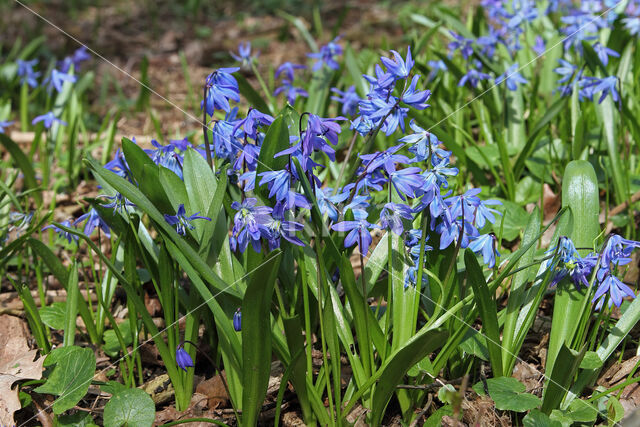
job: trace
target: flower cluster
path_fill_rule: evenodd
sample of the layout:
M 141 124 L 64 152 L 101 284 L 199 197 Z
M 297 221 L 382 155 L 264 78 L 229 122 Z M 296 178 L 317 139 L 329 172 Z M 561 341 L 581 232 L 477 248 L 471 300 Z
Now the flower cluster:
M 244 119 L 237 118 L 237 109 L 228 109 L 229 101 L 234 100 L 239 91 L 226 70 L 220 93 L 226 98 L 202 103 L 228 112 L 225 118 L 214 123 L 212 149 L 218 159 L 231 165 L 231 173 L 236 176 L 243 194 L 242 201 L 234 201 L 230 207 L 236 211 L 229 241 L 232 250 L 243 252 L 250 246 L 256 251 L 261 251 L 265 243 L 271 251 L 284 240 L 295 245 L 305 245 L 297 235 L 304 227 L 292 219 L 306 217 L 311 206 L 309 200 L 300 191 L 300 173 L 304 174 L 313 187 L 319 210 L 329 222 L 329 229 L 345 234 L 344 247 L 358 246 L 361 253 L 366 256 L 372 244 L 371 230 L 378 228 L 404 236 L 413 264 L 406 273 L 406 284 L 415 283 L 420 243 L 419 231 L 412 228 L 414 220 L 423 212 L 429 216 L 429 230 L 439 236 L 437 244 L 441 250 L 451 245 L 470 248 L 482 256 L 485 263 L 493 268 L 498 254 L 494 235 L 480 232 L 495 222 L 497 201 L 483 201 L 478 196 L 480 189 L 470 189 L 460 196 L 449 190 L 448 178 L 458 174 L 458 170 L 451 165 L 451 152 L 447 151 L 436 136 L 412 121 L 407 126 L 409 109 L 426 109 L 430 91 L 419 88 L 420 75 L 413 74 L 414 61 L 409 48 L 405 57 L 393 50 L 391 58 L 383 57 L 375 69 L 375 76 L 363 76 L 371 87 L 365 99 L 359 99 L 353 86 L 343 91 L 334 87 L 335 100 L 342 104 L 342 113 L 352 117 L 350 128 L 365 138 L 380 131 L 390 136 L 399 130 L 404 133 L 409 126 L 413 133 L 399 137 L 398 144 L 383 151 L 359 155 L 360 165 L 355 172 L 353 181 L 339 188 L 323 188 L 317 172 L 325 162 L 336 162 L 336 148 L 346 117 L 325 118 L 311 113 L 301 114 L 299 134 L 290 136 L 290 147 L 274 155 L 289 158 L 281 169 L 258 172 L 258 160 L 266 129 L 274 119 L 270 116 L 251 107 Z M 295 70 L 302 69 L 302 65 L 284 63 L 275 74 L 292 82 Z M 329 67 L 335 66 L 335 53 L 342 51 L 334 47 L 322 49 L 323 54 L 311 57 L 325 61 Z M 263 186 L 268 200 L 256 197 L 253 192 Z M 374 202 L 385 194 L 389 197 L 380 210 Z M 126 166 L 118 165 L 117 171 L 126 170 Z M 222 76 L 219 70 L 211 74 Z M 402 202 L 393 201 L 396 195 Z
M 608 305 L 620 306 L 624 297 L 636 298 L 634 292 L 616 276 L 622 266 L 628 265 L 631 261 L 630 255 L 634 249 L 640 247 L 640 242 L 625 239 L 613 233 L 607 240 L 600 253 L 590 253 L 584 257 L 580 256 L 572 241 L 566 236 L 561 237 L 556 247 L 549 249 L 548 253 L 558 254 L 554 259 L 554 274 L 551 285 L 555 285 L 565 277 L 569 277 L 576 286 L 591 286 L 590 279 L 593 275 L 594 269 L 597 269 L 595 277 L 596 290 L 592 302 L 596 304 L 596 309 L 600 309 L 608 298 Z
M 558 14 L 560 23 L 559 35 L 564 41 L 564 58 L 559 58 L 559 65 L 554 71 L 560 75 L 557 91 L 565 97 L 577 89 L 581 101 L 588 100 L 602 102 L 609 94 L 614 102 L 620 103 L 620 97 L 618 89 L 620 82 L 614 74 L 602 76 L 587 76 L 584 68 L 575 65 L 584 54 L 583 42 L 592 48 L 605 70 L 611 59 L 620 57 L 619 53 L 599 41 L 599 34 L 602 29 L 608 28 L 617 17 L 616 2 L 591 0 L 578 2 L 571 2 L 560 0 L 550 1 L 546 9 L 540 7 L 532 0 L 483 0 L 482 4 L 490 19 L 486 33 L 479 37 L 467 37 L 451 32 L 452 40 L 449 44 L 449 58 L 458 53 L 466 61 L 466 72 L 459 81 L 459 86 L 468 85 L 475 88 L 483 81 L 495 80 L 495 84 L 505 83 L 508 90 L 515 91 L 519 85 L 527 84 L 528 80 L 519 72 L 520 68 L 517 62 L 508 65 L 502 74 L 493 76 L 484 66 L 489 62 L 497 64 L 503 62 L 499 55 L 501 50 L 506 50 L 510 58 L 515 58 L 520 50 L 530 48 L 536 56 L 543 56 L 547 42 L 543 36 L 537 35 L 534 43 L 526 42 L 524 35 L 526 26 L 534 28 L 542 34 L 545 27 L 543 21 L 549 14 Z M 638 35 L 640 31 L 640 5 L 636 0 L 628 3 L 622 23 L 631 35 Z M 435 62 L 429 64 L 435 74 L 440 70 L 440 66 Z
M 82 63 L 90 59 L 88 52 L 86 47 L 81 47 L 71 55 L 58 62 L 54 67 L 53 65 L 39 84 L 39 80 L 42 75 L 41 71 L 35 70 L 39 63 L 39 59 L 25 60 L 19 59 L 16 61 L 17 69 L 17 75 L 21 84 L 35 89 L 41 85 L 50 94 L 54 91 L 59 93 L 63 91 L 66 85 L 72 85 L 77 82 L 77 77 L 76 73 L 80 70 Z M 31 121 L 33 125 L 42 122 L 45 128 L 49 129 L 56 123 L 63 125 L 68 125 L 53 113 L 53 110 L 36 117 Z M 8 126 L 11 122 L 0 122 L 0 133 L 4 132 L 3 127 Z

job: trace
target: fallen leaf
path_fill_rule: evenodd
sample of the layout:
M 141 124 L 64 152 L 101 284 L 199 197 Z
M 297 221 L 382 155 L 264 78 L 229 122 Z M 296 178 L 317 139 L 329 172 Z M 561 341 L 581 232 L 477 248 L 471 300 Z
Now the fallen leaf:
M 27 379 L 41 379 L 44 357 L 37 358 L 38 350 L 30 350 L 27 343 L 27 338 L 24 328 L 24 323 L 18 318 L 2 314 L 0 318 L 0 425 L 15 425 L 13 416 L 15 411 L 21 409 L 17 388 L 12 390 L 13 384 L 17 381 Z
M 198 384 L 196 388 L 196 392 L 208 397 L 208 409 L 214 409 L 221 405 L 224 405 L 229 399 L 220 375 L 215 375 L 215 376 Z

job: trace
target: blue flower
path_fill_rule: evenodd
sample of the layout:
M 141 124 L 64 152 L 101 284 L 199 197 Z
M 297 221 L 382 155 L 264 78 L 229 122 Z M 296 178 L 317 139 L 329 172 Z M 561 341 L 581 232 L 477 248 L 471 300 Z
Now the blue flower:
M 629 31 L 632 36 L 640 34 L 640 16 L 633 16 L 631 17 L 627 17 L 622 20 L 622 24 L 623 23 L 625 28 Z
M 285 204 L 279 203 L 274 207 L 272 216 L 264 224 L 264 228 L 261 229 L 263 236 L 268 240 L 270 250 L 274 250 L 280 246 L 280 237 L 281 237 L 293 244 L 300 246 L 304 246 L 304 244 L 296 235 L 296 233 L 304 228 L 302 224 L 284 219 Z
M 464 59 L 468 59 L 473 53 L 473 49 L 472 45 L 475 40 L 465 38 L 450 30 L 450 34 L 455 39 L 449 43 L 448 48 L 452 54 L 459 49 Z
M 78 236 L 62 229 L 51 223 L 50 225 L 43 227 L 42 230 L 43 231 L 47 229 L 53 229 L 57 233 L 59 237 L 66 239 L 70 243 L 73 241 L 78 242 L 79 238 Z M 72 228 L 72 225 L 69 220 L 62 221 L 60 224 L 66 227 Z
M 577 68 L 576 66 L 563 59 L 558 59 L 561 66 L 554 69 L 553 71 L 561 75 L 563 77 L 556 83 L 563 83 L 567 82 L 575 75 Z
M 601 265 L 608 269 L 611 264 L 615 266 L 625 265 L 631 262 L 630 255 L 634 249 L 640 247 L 640 242 L 622 238 L 622 237 L 616 234 L 612 234 L 608 239 L 605 246 L 602 251 L 602 256 Z
M 422 170 L 417 167 L 409 167 L 404 169 L 395 171 L 389 175 L 391 184 L 403 201 L 405 200 L 405 196 L 412 198 L 416 197 L 416 191 L 422 188 L 425 182 L 425 178 L 421 174 Z
M 83 46 L 74 51 L 72 55 L 67 57 L 62 61 L 59 62 L 59 67 L 62 72 L 67 73 L 72 65 L 74 66 L 74 71 L 80 70 L 80 66 L 82 62 L 89 60 L 91 57 L 87 51 L 87 47 Z
M 194 367 L 194 363 L 191 357 L 186 350 L 185 351 L 181 343 L 176 350 L 176 363 L 179 368 L 186 372 L 188 367 Z
M 268 197 L 271 198 L 275 196 L 277 201 L 281 201 L 285 200 L 290 189 L 290 173 L 286 170 L 281 170 L 279 171 L 268 171 L 259 174 L 262 178 L 259 184 L 261 186 L 268 182 L 270 191 Z
M 32 120 L 32 124 L 34 125 L 40 122 L 44 122 L 44 128 L 49 129 L 55 123 L 59 123 L 66 126 L 67 123 L 56 117 L 52 111 L 51 111 L 39 116 L 38 116 Z
M 73 224 L 75 226 L 82 222 L 86 220 L 85 226 L 83 232 L 86 236 L 90 236 L 96 228 L 101 228 L 107 238 L 110 238 L 110 229 L 107 223 L 100 217 L 98 213 L 95 209 L 91 208 L 88 212 L 80 216 Z
M 386 57 L 381 57 L 381 62 L 386 66 L 387 72 L 391 73 L 395 78 L 400 80 L 408 78 L 412 68 L 413 68 L 414 64 L 411 54 L 410 45 L 407 50 L 406 60 L 403 60 L 402 56 L 395 50 L 390 50 L 394 57 L 394 59 L 392 60 Z
M 130 168 L 129 168 L 123 153 L 119 148 L 115 154 L 113 159 L 104 165 L 104 168 L 111 171 L 119 176 L 124 178 L 130 180 Z M 131 140 L 135 143 L 135 137 Z
M 532 47 L 532 49 L 536 55 L 540 56 L 543 55 L 546 49 L 545 42 L 544 40 L 540 35 L 536 36 L 535 43 Z
M 596 308 L 599 309 L 603 304 L 605 298 L 605 294 L 609 293 L 610 298 L 609 303 L 610 307 L 612 303 L 617 307 L 621 306 L 622 300 L 625 296 L 635 298 L 635 294 L 632 290 L 613 274 L 607 274 L 598 287 L 592 300 L 593 303 L 600 299 Z
M 614 102 L 620 102 L 620 97 L 617 91 L 616 87 L 619 79 L 615 76 L 609 76 L 600 79 L 594 77 L 589 80 L 585 87 L 590 89 L 592 94 L 594 94 L 597 92 L 602 92 L 602 93 L 598 101 L 599 104 L 605 99 L 607 95 L 611 94 L 612 98 Z
M 203 219 L 211 221 L 211 218 L 199 216 L 199 211 L 190 216 L 186 216 L 184 204 L 180 204 L 177 211 L 176 215 L 172 215 L 164 214 L 165 221 L 171 225 L 176 227 L 176 231 L 181 235 L 185 237 L 187 229 L 191 230 L 195 229 L 195 226 L 191 224 L 191 221 L 198 219 Z
M 255 251 L 260 253 L 260 240 L 262 236 L 261 229 L 265 228 L 265 224 L 269 222 L 272 209 L 266 206 L 256 206 L 257 199 L 253 198 L 247 198 L 241 203 L 235 201 L 231 204 L 231 208 L 238 211 L 234 217 L 234 225 L 232 231 L 232 238 L 230 242 L 233 251 L 238 249 L 242 252 L 245 251 L 250 240 Z
M 356 113 L 360 99 L 356 92 L 356 87 L 353 85 L 343 92 L 336 88 L 332 88 L 331 91 L 337 94 L 339 96 L 332 96 L 331 99 L 336 101 L 342 104 L 342 108 L 341 110 L 342 114 L 352 116 Z
M 421 111 L 422 110 L 430 106 L 426 102 L 429 98 L 431 94 L 430 90 L 417 91 L 416 88 L 417 82 L 420 76 L 416 74 L 412 79 L 411 83 L 401 96 L 401 101 L 410 106 Z
M 404 287 L 405 291 L 409 286 L 415 287 L 417 282 L 417 278 L 418 266 L 411 266 L 406 269 L 404 280 Z M 422 286 L 428 285 L 428 276 L 424 273 L 422 276 Z
M 503 83 L 501 82 L 506 81 L 507 88 L 511 91 L 517 90 L 518 84 L 525 84 L 529 82 L 520 74 L 518 70 L 519 66 L 518 63 L 514 63 L 501 75 L 495 79 L 495 83 L 498 84 Z
M 481 71 L 482 65 L 479 61 L 475 61 L 474 65 L 469 68 L 466 74 L 462 77 L 458 83 L 458 87 L 464 86 L 468 82 L 471 87 L 475 88 L 481 80 L 490 80 L 491 76 L 488 74 Z
M 302 88 L 294 87 L 291 81 L 287 79 L 283 79 L 282 86 L 275 89 L 274 93 L 275 97 L 281 93 L 285 93 L 288 102 L 293 105 L 298 97 L 308 97 L 308 92 Z
M 234 52 L 230 52 L 231 56 L 237 61 L 241 63 L 241 67 L 249 67 L 254 60 L 258 57 L 259 53 L 256 53 L 253 57 L 251 54 L 251 43 L 247 42 L 243 43 L 241 42 L 238 46 L 238 52 L 237 56 Z
M 339 65 L 336 60 L 337 57 L 341 55 L 343 51 L 341 46 L 337 43 L 341 36 L 338 36 L 326 45 L 322 46 L 319 52 L 315 53 L 310 53 L 306 55 L 310 58 L 317 59 L 312 69 L 314 71 L 321 69 L 324 64 L 331 69 L 335 70 L 339 70 Z
M 455 176 L 460 172 L 456 167 L 449 167 L 450 157 L 440 157 L 432 156 L 432 168 L 423 173 L 426 179 L 427 189 L 434 187 L 441 187 L 446 189 L 448 186 L 447 176 Z
M 179 177 L 183 179 L 182 165 L 183 161 L 183 157 L 175 152 L 176 146 L 172 143 L 163 146 L 154 139 L 152 139 L 151 144 L 157 149 L 153 150 L 144 149 L 144 151 L 149 155 L 155 164 L 166 168 L 174 172 Z
M 238 308 L 237 309 L 233 316 L 233 325 L 234 329 L 237 333 L 241 331 L 241 310 L 242 309 Z
M 410 127 L 415 132 L 404 137 L 398 140 L 412 145 L 407 150 L 417 156 L 410 161 L 417 162 L 421 162 L 427 160 L 430 155 L 435 155 L 441 158 L 448 158 L 451 154 L 451 152 L 439 148 L 440 142 L 438 138 L 433 134 L 423 129 L 423 128 L 416 124 L 414 120 L 411 120 Z
M 5 128 L 10 126 L 15 122 L 11 121 L 0 121 L 0 133 L 5 133 Z
M 279 78 L 283 72 L 285 78 L 290 81 L 294 81 L 294 76 L 295 70 L 299 69 L 303 69 L 308 68 L 304 65 L 298 64 L 294 64 L 290 62 L 285 62 L 278 67 L 275 72 L 275 78 Z
M 109 208 L 113 208 L 115 212 L 122 212 L 120 213 L 126 212 L 128 206 L 134 207 L 135 205 L 127 199 L 120 193 L 117 193 L 113 196 L 101 196 L 113 201 L 109 203 L 102 206 Z
M 206 112 L 209 116 L 213 116 L 214 110 L 218 109 L 229 112 L 231 108 L 228 100 L 233 100 L 237 102 L 240 101 L 238 83 L 232 74 L 240 69 L 234 66 L 233 68 L 221 68 L 216 70 L 209 75 L 206 80 L 207 96 L 203 102 L 201 108 L 206 108 Z
M 496 245 L 496 240 L 495 235 L 491 234 L 485 234 L 475 238 L 468 246 L 473 252 L 477 253 L 481 253 L 483 257 L 483 263 L 487 265 L 489 268 L 493 268 L 495 266 L 496 256 L 501 256 L 497 250 Z
M 34 71 L 33 67 L 38 64 L 38 60 L 34 59 L 29 61 L 25 61 L 18 59 L 17 62 L 18 68 L 17 75 L 22 78 L 20 80 L 21 84 L 26 83 L 33 88 L 38 86 L 37 78 L 42 74 L 38 71 Z
M 619 53 L 603 45 L 599 42 L 596 42 L 593 47 L 597 55 L 600 60 L 605 66 L 608 65 L 609 56 L 617 57 L 621 57 Z
M 592 272 L 597 262 L 597 257 L 594 253 L 582 258 L 578 253 L 572 241 L 567 236 L 561 236 L 556 247 L 550 248 L 546 253 L 553 253 L 558 251 L 558 261 L 554 275 L 551 282 L 551 286 L 555 286 L 561 280 L 568 275 L 576 286 L 583 285 L 589 287 L 589 282 L 588 277 Z
M 322 188 L 316 187 L 316 198 L 318 207 L 322 215 L 327 215 L 333 222 L 337 221 L 339 214 L 336 205 L 345 201 L 349 196 L 348 191 L 339 192 L 332 196 L 333 189 L 329 188 Z
M 443 60 L 430 60 L 427 62 L 427 66 L 432 69 L 431 70 L 427 78 L 428 82 L 434 79 L 440 72 L 446 73 L 449 70 Z
M 394 154 L 404 146 L 404 144 L 399 145 L 393 146 L 384 151 L 368 154 L 364 154 L 359 156 L 363 162 L 368 174 L 372 173 L 380 167 L 384 167 L 384 169 L 388 175 L 396 171 L 396 163 L 402 163 L 406 164 L 410 163 L 410 159 L 406 155 Z
M 380 218 L 381 228 L 389 230 L 398 235 L 401 235 L 404 230 L 403 222 L 402 219 L 409 220 L 413 220 L 412 209 L 408 206 L 404 204 L 386 203 L 380 213 Z
M 366 256 L 370 245 L 372 241 L 372 238 L 369 229 L 377 228 L 364 219 L 356 221 L 345 221 L 334 224 L 331 228 L 336 231 L 345 232 L 349 231 L 344 241 L 344 247 L 350 247 L 356 244 L 359 246 L 360 253 Z
M 257 135 L 258 127 L 264 125 L 269 125 L 273 122 L 274 118 L 267 114 L 261 112 L 254 108 L 250 108 L 245 118 L 235 123 L 233 130 L 233 134 L 240 128 L 244 131 L 247 136 L 255 140 L 258 138 Z
M 77 77 L 71 74 L 68 74 L 64 72 L 59 71 L 54 68 L 51 72 L 50 76 L 45 79 L 44 84 L 48 84 L 49 89 L 51 87 L 55 88 L 57 92 L 62 92 L 63 86 L 65 82 L 74 83 L 77 81 Z
M 533 1 L 525 0 L 513 0 L 513 4 L 514 14 L 507 16 L 509 19 L 507 23 L 507 28 L 513 29 L 520 26 L 524 22 L 530 22 L 537 18 L 538 14 L 538 11 Z

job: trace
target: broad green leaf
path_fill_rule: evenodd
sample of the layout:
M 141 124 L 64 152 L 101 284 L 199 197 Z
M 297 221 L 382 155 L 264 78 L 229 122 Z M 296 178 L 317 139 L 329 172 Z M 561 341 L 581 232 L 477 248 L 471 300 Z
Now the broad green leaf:
M 555 421 L 551 420 L 549 416 L 543 413 L 537 409 L 533 409 L 523 418 L 522 422 L 524 427 L 562 427 L 562 423 Z
M 552 410 L 557 409 L 567 393 L 570 386 L 582 360 L 587 348 L 586 344 L 581 351 L 572 350 L 563 342 L 553 366 L 553 370 L 545 370 L 551 374 L 547 374 L 548 379 L 543 396 L 542 413 L 550 414 Z
M 494 297 L 489 291 L 483 274 L 475 255 L 471 249 L 467 249 L 464 254 L 464 258 L 467 274 L 467 279 L 470 283 L 474 292 L 474 298 L 479 308 L 482 325 L 482 332 L 485 337 L 489 353 L 489 357 L 494 375 L 499 376 L 503 372 L 502 365 L 502 352 L 500 333 L 497 316 L 497 305 Z
M 273 292 L 280 260 L 281 250 L 275 250 L 270 253 L 266 261 L 261 264 L 253 273 L 246 290 L 242 305 L 242 344 L 243 368 L 242 424 L 249 426 L 256 424 L 267 390 L 270 373 L 272 356 L 271 347 L 271 334 L 268 329 L 270 324 L 270 312 Z
M 105 427 L 148 427 L 152 426 L 155 419 L 155 404 L 149 395 L 143 390 L 136 388 L 121 391 L 112 396 L 105 406 L 103 417 Z
M 529 280 L 530 275 L 536 267 L 532 266 L 515 274 L 512 282 L 507 304 L 505 322 L 503 328 L 502 342 L 505 350 L 502 354 L 503 360 L 503 375 L 511 375 L 512 370 L 516 360 L 516 355 L 519 354 L 522 343 L 514 339 L 518 336 L 526 336 L 526 334 L 519 334 L 517 327 L 517 320 L 522 307 L 525 302 L 526 286 Z M 529 219 L 529 223 L 524 231 L 523 240 L 524 245 L 537 241 L 538 236 L 541 225 L 540 209 L 536 206 Z M 521 257 L 518 263 L 518 268 L 524 267 L 533 263 L 535 254 L 535 247 L 531 246 L 529 250 Z M 523 325 L 528 329 L 531 325 Z
M 22 151 L 16 143 L 3 133 L 0 133 L 0 143 L 9 153 L 12 159 L 20 169 L 24 176 L 24 182 L 27 189 L 36 189 L 38 185 L 32 163 Z M 39 191 L 33 193 L 39 206 L 42 202 L 42 197 Z
M 577 248 L 593 248 L 595 240 L 600 232 L 599 217 L 600 210 L 598 184 L 595 172 L 592 165 L 588 161 L 578 160 L 569 163 L 564 172 L 562 195 L 562 206 L 571 208 L 572 220 L 569 236 Z M 583 314 L 583 302 L 585 291 L 577 288 L 566 279 L 557 284 L 547 358 L 546 370 L 552 373 L 556 357 L 563 343 L 570 346 L 572 342 Z M 583 256 L 590 250 L 581 250 L 580 252 Z
M 541 402 L 537 396 L 525 392 L 526 386 L 514 378 L 504 376 L 497 378 L 490 378 L 486 380 L 487 388 L 489 393 L 489 397 L 494 401 L 497 409 L 518 412 L 525 412 L 539 406 Z M 480 395 L 485 395 L 484 386 L 482 382 L 478 382 L 473 386 L 473 390 Z
M 77 262 L 75 262 L 71 265 L 68 277 L 68 281 L 66 289 L 67 293 L 67 301 L 65 315 L 65 322 L 63 342 L 63 346 L 73 346 L 75 340 L 76 322 L 78 310 L 78 301 L 79 295 Z
M 66 302 L 62 301 L 63 302 L 55 302 L 48 306 L 43 307 L 39 309 L 40 316 L 43 322 L 49 327 L 55 330 L 61 330 L 64 328 L 65 320 Z
M 95 175 L 99 176 L 128 199 L 134 203 L 154 221 L 159 229 L 171 240 L 197 272 L 208 282 L 215 287 L 218 291 L 236 294 L 223 280 L 218 277 L 190 245 L 165 221 L 162 213 L 132 184 L 112 172 L 105 169 L 91 159 L 84 159 Z
M 53 410 L 55 414 L 60 414 L 65 411 L 74 407 L 87 392 L 90 383 L 95 373 L 96 361 L 93 351 L 89 348 L 82 348 L 75 346 L 61 347 L 53 350 L 45 361 L 45 366 L 55 364 L 53 371 L 47 380 L 44 384 L 35 389 L 36 392 L 44 394 L 52 394 L 60 397 L 53 402 Z
M 380 378 L 373 394 L 372 407 L 372 425 L 380 425 L 388 403 L 396 387 L 402 380 L 406 373 L 410 368 L 443 344 L 446 340 L 447 334 L 445 331 L 430 330 L 428 331 L 420 332 L 416 335 L 402 347 L 392 353 L 384 364 L 375 374 L 374 378 Z

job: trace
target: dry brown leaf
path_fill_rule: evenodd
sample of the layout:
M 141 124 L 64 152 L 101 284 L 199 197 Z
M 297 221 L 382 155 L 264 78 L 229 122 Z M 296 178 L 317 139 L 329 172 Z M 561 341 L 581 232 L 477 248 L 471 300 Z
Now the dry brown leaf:
M 229 398 L 226 391 L 223 383 L 219 375 L 215 375 L 215 376 L 198 384 L 195 391 L 208 397 L 208 409 L 214 409 L 221 405 L 225 405 Z
M 13 384 L 17 381 L 27 379 L 41 379 L 44 357 L 37 358 L 37 350 L 29 350 L 23 321 L 13 316 L 3 315 L 0 318 L 0 425 L 15 425 L 13 413 L 21 408 L 17 389 L 12 389 Z

